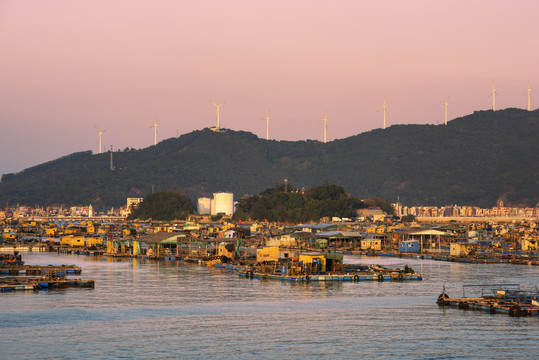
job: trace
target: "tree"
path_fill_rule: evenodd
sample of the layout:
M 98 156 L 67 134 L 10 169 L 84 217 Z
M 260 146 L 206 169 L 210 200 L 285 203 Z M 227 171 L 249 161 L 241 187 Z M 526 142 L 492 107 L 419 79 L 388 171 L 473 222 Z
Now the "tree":
M 406 215 L 401 218 L 401 221 L 406 222 L 411 222 L 415 221 L 415 216 L 411 214 L 407 215 Z
M 249 219 L 261 221 L 267 220 L 294 223 L 310 221 L 317 221 L 324 216 L 354 217 L 357 209 L 367 207 L 360 199 L 349 196 L 347 196 L 342 187 L 326 183 L 319 187 L 314 187 L 308 190 L 303 194 L 298 192 L 284 192 L 284 188 L 281 184 L 274 187 L 263 191 L 258 195 L 242 198 L 236 207 L 236 211 L 233 218 L 236 220 L 245 220 Z
M 137 219 L 146 220 L 150 218 L 154 220 L 163 220 L 186 219 L 189 213 L 193 212 L 197 209 L 195 206 L 184 193 L 178 190 L 171 190 L 150 195 L 145 198 L 143 202 L 136 207 L 129 216 L 128 219 Z

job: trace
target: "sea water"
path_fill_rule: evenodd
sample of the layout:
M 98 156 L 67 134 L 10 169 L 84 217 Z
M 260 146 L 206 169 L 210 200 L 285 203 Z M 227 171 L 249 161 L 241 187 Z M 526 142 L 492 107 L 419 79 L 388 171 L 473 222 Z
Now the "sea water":
M 410 266 L 425 277 L 420 282 L 368 282 L 294 283 L 271 280 L 247 279 L 231 271 L 175 261 L 164 262 L 44 253 L 24 253 L 26 264 L 74 264 L 82 267 L 82 274 L 73 277 L 95 280 L 95 289 L 72 288 L 42 291 L 0 293 L 0 359 L 7 359 L 267 359 L 333 358 L 346 359 L 369 358 L 392 359 L 452 359 L 539 358 L 539 318 L 514 318 L 507 315 L 440 307 L 435 303 L 445 284 L 447 294 L 456 297 L 462 296 L 462 284 L 519 283 L 522 290 L 532 290 L 539 284 L 539 268 L 535 266 L 500 264 L 469 264 L 410 259 L 345 256 L 346 263 L 376 263 L 391 267 Z

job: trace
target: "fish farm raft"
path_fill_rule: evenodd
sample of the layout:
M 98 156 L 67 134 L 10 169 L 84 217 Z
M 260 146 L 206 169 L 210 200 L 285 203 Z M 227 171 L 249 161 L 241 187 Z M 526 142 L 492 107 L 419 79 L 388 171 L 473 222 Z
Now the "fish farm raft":
M 463 297 L 457 298 L 451 298 L 445 292 L 445 288 L 440 296 L 438 297 L 437 304 L 442 307 L 447 307 L 458 308 L 464 310 L 472 310 L 489 312 L 491 314 L 501 313 L 516 317 L 535 317 L 539 316 L 539 291 L 536 286 L 535 291 L 522 291 L 519 284 L 499 284 L 495 285 L 463 285 Z M 465 297 L 465 291 L 468 289 L 481 289 L 481 296 L 475 297 Z M 491 292 L 491 295 L 484 295 L 485 291 Z

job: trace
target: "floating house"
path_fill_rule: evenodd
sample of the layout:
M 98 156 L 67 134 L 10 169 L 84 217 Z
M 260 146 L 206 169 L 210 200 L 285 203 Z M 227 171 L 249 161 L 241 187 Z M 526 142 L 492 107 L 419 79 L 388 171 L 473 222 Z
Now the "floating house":
M 326 253 L 322 254 L 318 253 L 314 253 L 312 254 L 299 254 L 299 264 L 302 264 L 307 274 L 323 274 L 328 272 L 332 272 L 343 271 L 343 254 Z
M 404 253 L 419 253 L 420 251 L 420 246 L 419 241 L 415 240 L 409 240 L 405 241 L 401 241 L 399 244 L 399 252 Z
M 85 238 L 84 236 L 80 236 L 66 235 L 67 236 L 62 236 L 60 239 L 60 245 L 75 246 L 85 246 Z
M 521 240 L 520 245 L 521 243 L 521 248 L 523 251 L 538 250 L 539 248 L 539 239 L 535 239 L 529 238 L 530 239 L 525 239 Z
M 257 250 L 257 262 L 263 262 L 278 261 L 279 259 L 279 247 L 277 246 L 267 246 L 269 247 L 265 247 L 258 249 Z
M 331 245 L 337 246 L 354 247 L 360 244 L 363 235 L 356 231 L 340 231 L 335 230 L 331 231 L 320 232 L 315 234 L 317 241 L 318 248 L 330 247 Z M 325 246 L 322 246 L 321 240 L 326 239 Z
M 408 234 L 410 239 L 418 240 L 420 245 L 420 252 L 422 252 L 429 249 L 433 249 L 437 247 L 440 249 L 442 243 L 445 243 L 449 237 L 452 237 L 452 235 L 448 233 L 442 231 L 431 229 L 421 231 Z
M 361 248 L 362 250 L 366 250 L 381 251 L 386 245 L 388 241 L 387 238 L 386 234 L 377 234 L 369 233 L 366 238 L 364 238 L 361 242 Z
M 218 255 L 219 257 L 223 257 L 223 256 L 229 259 L 235 259 L 237 254 L 236 253 L 236 248 L 234 244 L 230 243 L 220 243 L 218 246 Z
M 450 244 L 450 255 L 453 256 L 466 256 L 470 253 L 473 248 L 473 245 L 469 243 L 465 242 L 456 242 Z

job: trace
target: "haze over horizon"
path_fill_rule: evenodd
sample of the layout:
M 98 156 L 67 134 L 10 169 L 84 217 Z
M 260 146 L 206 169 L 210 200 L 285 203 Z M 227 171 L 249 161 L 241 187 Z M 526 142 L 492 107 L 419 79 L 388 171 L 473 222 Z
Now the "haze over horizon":
M 423 0 L 411 2 L 341 1 L 334 4 L 317 0 L 288 2 L 280 0 L 269 2 L 244 0 L 183 2 L 160 0 L 150 2 L 114 1 L 75 2 L 66 0 L 39 2 L 5 0 L 0 3 L 0 122 L 0 174 L 15 172 L 78 151 L 99 151 L 96 127 L 107 130 L 103 135 L 103 149 L 143 148 L 154 144 L 153 122 L 157 115 L 158 141 L 217 124 L 215 108 L 210 101 L 226 102 L 220 113 L 221 127 L 252 132 L 262 138 L 266 135 L 265 113 L 270 109 L 270 139 L 283 140 L 324 139 L 322 119 L 328 110 L 328 141 L 383 127 L 381 109 L 385 96 L 388 108 L 387 124 L 443 124 L 444 118 L 443 101 L 449 97 L 448 118 L 452 119 L 492 108 L 491 87 L 497 88 L 496 108 L 526 108 L 528 83 L 532 90 L 532 110 L 537 108 L 539 45 L 538 1 L 455 1 L 446 3 Z

